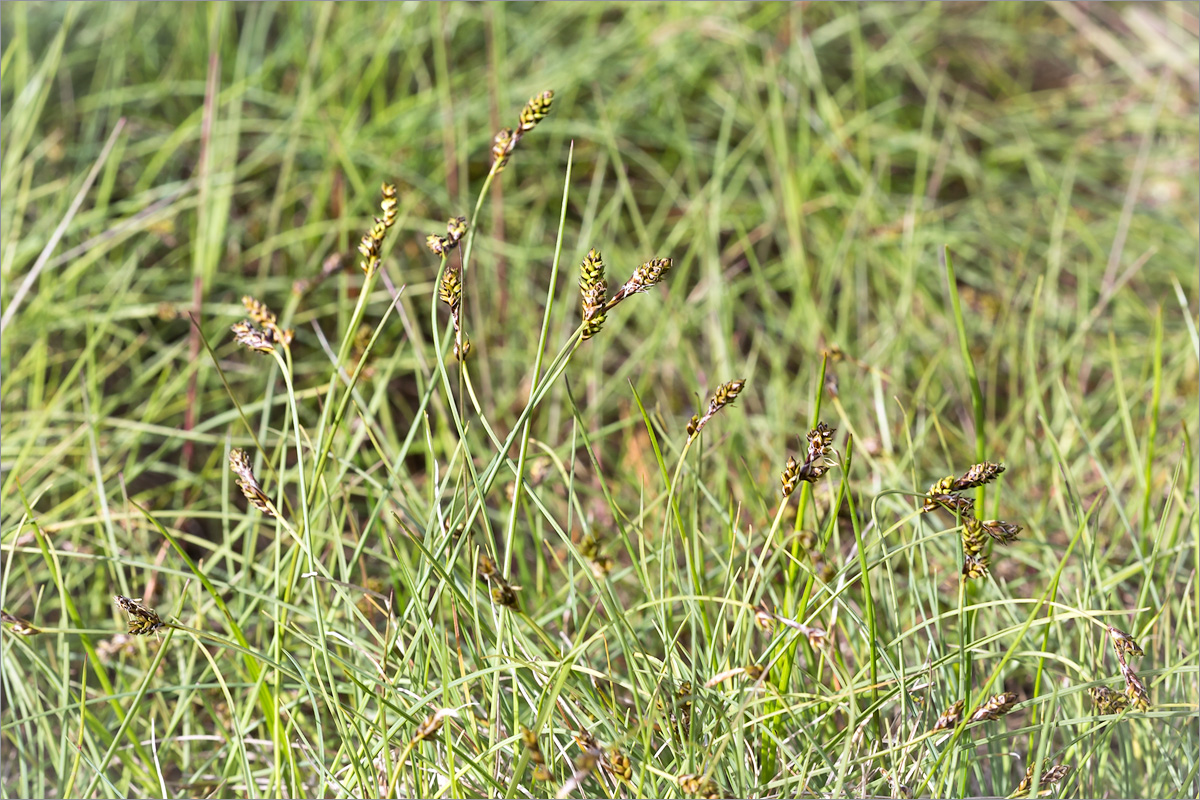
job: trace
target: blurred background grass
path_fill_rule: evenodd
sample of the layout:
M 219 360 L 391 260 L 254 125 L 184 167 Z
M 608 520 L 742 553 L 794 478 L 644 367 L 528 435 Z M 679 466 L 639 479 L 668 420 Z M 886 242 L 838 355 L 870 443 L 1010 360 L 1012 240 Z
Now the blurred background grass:
M 465 294 L 476 381 L 494 427 L 507 431 L 526 403 L 570 145 L 574 156 L 552 343 L 578 325 L 574 266 L 590 246 L 602 249 L 614 281 L 651 256 L 672 255 L 676 266 L 662 292 L 624 305 L 567 372 L 605 476 L 627 509 L 660 476 L 630 388 L 650 407 L 660 434 L 682 440 L 684 423 L 720 381 L 747 376 L 747 389 L 714 426 L 704 453 L 703 490 L 755 528 L 770 523 L 781 464 L 802 446 L 822 355 L 830 355 L 823 418 L 854 437 L 859 511 L 882 489 L 918 490 L 974 461 L 976 430 L 938 249 L 952 251 L 973 355 L 984 393 L 986 455 L 1009 465 L 997 504 L 1019 511 L 1029 539 L 993 570 L 1010 596 L 1035 597 L 1084 508 L 1096 545 L 1063 575 L 1077 604 L 1170 608 L 1195 629 L 1198 274 L 1197 4 L 141 4 L 4 4 L 0 12 L 2 126 L 3 436 L 0 451 L 5 610 L 53 622 L 64 612 L 26 518 L 22 492 L 66 563 L 60 576 L 86 619 L 115 620 L 110 594 L 153 591 L 167 549 L 123 498 L 152 507 L 233 582 L 247 555 L 228 545 L 232 504 L 223 465 L 229 436 L 243 436 L 229 392 L 253 411 L 271 371 L 235 350 L 227 332 L 245 292 L 293 315 L 296 389 L 312 392 L 330 373 L 321 336 L 337 347 L 361 281 L 353 249 L 375 210 L 382 180 L 400 185 L 400 217 L 384 267 L 403 292 L 402 315 L 383 330 L 364 390 L 389 442 L 405 439 L 423 391 L 436 263 L 422 243 L 448 216 L 468 213 L 489 163 L 490 138 L 535 91 L 555 90 L 554 112 L 522 145 L 485 207 Z M 430 451 L 404 461 L 407 502 L 428 494 L 434 461 L 453 453 L 452 426 L 435 413 Z M 571 439 L 572 413 L 560 393 L 537 417 L 533 436 L 555 448 Z M 352 540 L 378 497 L 368 480 L 349 483 L 342 525 Z M 1179 793 L 1196 772 L 1147 773 L 1124 796 Z M 585 458 L 575 492 L 599 521 L 610 515 Z M 342 257 L 347 270 L 296 299 L 293 282 L 316 277 L 330 257 Z M 43 786 L 10 756 L 5 756 L 6 795 Z M 5 698 L 34 655 L 6 649 Z M 1195 659 L 1196 641 L 1158 641 L 1169 665 Z M 70 207 L 120 120 L 125 122 L 77 211 Z M 1195 670 L 1178 673 L 1175 701 L 1196 706 Z M 230 390 L 191 331 L 189 313 L 217 352 Z M 958 574 L 949 552 L 929 576 L 944 590 Z M 0 728 L 11 744 L 25 731 L 7 702 Z M 739 555 L 717 534 L 714 570 Z M 339 454 L 369 476 L 376 454 Z M 379 288 L 368 304 L 376 320 L 391 298 Z M 912 620 L 881 623 L 894 636 Z M 1170 553 L 1147 564 L 1156 541 Z M 555 588 L 526 580 L 536 597 Z

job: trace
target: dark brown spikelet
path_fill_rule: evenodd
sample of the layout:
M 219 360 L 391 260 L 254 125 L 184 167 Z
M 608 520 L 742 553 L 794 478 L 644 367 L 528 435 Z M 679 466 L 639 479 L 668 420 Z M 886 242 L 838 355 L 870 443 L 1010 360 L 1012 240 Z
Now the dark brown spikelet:
M 737 379 L 720 385 L 715 394 L 710 400 L 706 411 L 703 416 L 693 415 L 687 427 L 689 439 L 695 438 L 711 418 L 723 408 L 732 404 L 746 383 L 745 379 Z
M 673 264 L 672 259 L 668 258 L 656 258 L 645 262 L 635 270 L 631 277 L 622 288 L 625 295 L 644 292 L 661 281 L 670 270 Z
M 235 448 L 230 451 L 229 458 L 230 469 L 238 477 L 237 484 L 248 501 L 266 515 L 273 517 L 278 516 L 273 504 L 263 491 L 259 483 L 253 474 L 249 455 L 243 449 Z
M 1006 692 L 992 697 L 975 709 L 970 718 L 970 722 L 994 721 L 1007 714 L 1013 708 L 1017 701 L 1017 695 L 1012 692 Z
M 1125 682 L 1125 694 L 1133 706 L 1140 711 L 1147 711 L 1150 707 L 1150 702 L 1148 692 L 1144 683 L 1132 668 L 1122 660 L 1119 666 L 1123 678 Z
M 836 463 L 829 456 L 833 439 L 836 429 L 829 428 L 825 423 L 821 422 L 807 434 L 808 448 L 805 461 L 802 465 L 790 456 L 781 477 L 782 491 L 785 498 L 790 496 L 801 481 L 815 483 Z
M 262 302 L 249 295 L 242 296 L 242 302 L 251 320 L 263 329 L 270 337 L 273 342 L 286 346 L 290 344 L 294 335 L 294 331 L 290 329 L 282 329 L 278 326 L 276 315 Z
M 605 310 L 608 289 L 605 277 L 605 267 L 600 252 L 593 248 L 587 254 L 581 263 L 579 284 L 581 293 L 581 310 L 583 322 L 582 339 L 589 339 L 601 330 L 606 317 Z
M 985 555 L 974 556 L 970 555 L 964 555 L 964 561 L 962 569 L 962 574 L 965 578 L 972 579 L 982 579 L 989 573 L 990 559 Z
M 985 520 L 980 522 L 983 532 L 1000 544 L 1007 545 L 1016 540 L 1022 529 L 1020 525 L 999 520 Z
M 761 665 L 752 664 L 744 667 L 744 673 L 749 680 L 753 681 L 757 681 L 764 677 L 766 673 L 766 668 Z
M 997 463 L 984 462 L 971 466 L 963 476 L 955 480 L 951 487 L 951 491 L 960 491 L 981 486 L 994 480 L 1005 471 L 1005 465 Z
M 1119 657 L 1128 655 L 1141 657 L 1145 653 L 1133 637 L 1129 634 L 1112 626 L 1107 626 L 1107 632 Z
M 266 332 L 256 327 L 248 321 L 240 321 L 231 326 L 231 330 L 234 334 L 235 340 L 240 344 L 256 352 L 267 354 L 274 352 L 272 337 Z
M 959 700 L 948 709 L 941 714 L 934 725 L 933 730 L 937 731 L 955 727 L 961 719 L 964 707 L 964 701 Z
M 1118 714 L 1129 706 L 1129 700 L 1127 696 L 1104 686 L 1089 687 L 1089 694 L 1099 713 L 1105 715 Z
M 1048 761 L 1043 761 L 1043 771 L 1040 777 L 1040 785 L 1039 796 L 1046 796 L 1050 793 L 1047 787 L 1052 787 L 1062 782 L 1068 775 L 1071 769 L 1069 765 L 1062 764 L 1046 769 Z M 1009 797 L 1013 798 L 1027 796 L 1032 788 L 1034 766 L 1030 765 L 1027 769 L 1023 778 L 1016 789 Z
M 137 601 L 121 595 L 114 595 L 114 602 L 129 615 L 129 634 L 134 635 L 147 635 L 163 628 L 165 624 L 156 612 Z

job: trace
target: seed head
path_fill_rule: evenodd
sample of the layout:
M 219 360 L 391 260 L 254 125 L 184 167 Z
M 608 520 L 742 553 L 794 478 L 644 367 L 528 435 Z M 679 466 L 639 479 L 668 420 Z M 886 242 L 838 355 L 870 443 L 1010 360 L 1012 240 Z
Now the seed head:
M 286 346 L 290 344 L 294 334 L 293 330 L 279 328 L 276 315 L 262 302 L 249 295 L 243 295 L 242 301 L 252 322 L 258 324 L 274 343 Z
M 494 136 L 492 148 L 493 164 L 491 170 L 494 174 L 498 174 L 504 169 L 515 146 L 517 140 L 512 129 L 508 128 L 502 128 Z
M 628 756 L 618 748 L 614 746 L 603 756 L 601 764 L 604 769 L 616 778 L 627 782 L 631 780 L 632 776 L 632 769 L 630 760 Z
M 1125 682 L 1125 694 L 1134 707 L 1141 711 L 1145 711 L 1151 708 L 1147 689 L 1144 683 L 1128 664 L 1122 661 L 1119 666 L 1123 678 Z
M 1010 711 L 1017 701 L 1017 695 L 1012 692 L 1006 692 L 994 696 L 978 707 L 972 714 L 970 718 L 971 723 L 988 720 L 996 720 L 1005 715 Z
M 1070 766 L 1063 764 L 1057 765 L 1049 769 L 1044 769 L 1049 761 L 1042 761 L 1043 770 L 1039 783 L 1043 787 L 1056 785 L 1066 778 L 1070 771 Z M 1034 766 L 1030 765 L 1018 787 L 1010 796 L 1015 798 L 1027 795 L 1031 791 L 1034 771 Z M 1046 795 L 1045 790 L 1039 791 L 1039 796 Z
M 765 606 L 755 611 L 755 622 L 758 627 L 768 633 L 774 630 L 775 622 L 775 615 L 768 610 Z
M 449 709 L 439 709 L 428 716 L 417 728 L 411 740 L 413 743 L 431 738 L 436 735 L 442 726 L 444 718 L 448 716 L 457 716 L 456 711 Z
M 386 228 L 389 228 L 394 225 L 396 219 L 397 205 L 396 189 L 394 185 L 384 183 L 381 187 L 382 200 L 380 205 L 384 215 L 383 221 Z
M 237 484 L 248 501 L 265 514 L 272 517 L 278 517 L 276 510 L 252 472 L 251 464 L 249 456 L 245 451 L 239 448 L 230 450 L 229 461 L 231 471 L 238 476 Z
M 689 773 L 678 775 L 676 779 L 683 793 L 691 796 L 708 800 L 714 800 L 723 796 L 718 786 L 712 779 L 699 774 Z
M 984 520 L 980 524 L 984 532 L 994 540 L 1003 545 L 1007 545 L 1016 540 L 1022 528 L 1020 525 L 999 520 Z
M 240 321 L 230 327 L 235 336 L 235 341 L 244 346 L 256 352 L 267 354 L 274 352 L 274 348 L 272 344 L 272 338 L 265 332 L 257 328 L 248 321 Z
M 1003 464 L 984 462 L 972 466 L 962 477 L 955 480 L 951 487 L 951 491 L 960 491 L 981 486 L 996 479 L 1006 469 Z
M 491 580 L 499 575 L 495 562 L 486 553 L 478 552 L 477 574 L 480 579 L 487 580 Z
M 114 602 L 129 614 L 129 633 L 133 635 L 147 635 L 163 628 L 165 624 L 156 612 L 137 601 L 121 595 L 114 595 Z
M 472 344 L 469 338 L 462 334 L 461 341 L 454 342 L 453 355 L 457 361 L 462 362 L 469 356 L 472 349 Z
M 1089 688 L 1089 695 L 1100 714 L 1118 714 L 1128 706 L 1129 700 L 1127 696 L 1104 686 L 1094 686 Z
M 439 288 L 439 297 L 441 301 L 449 306 L 452 314 L 457 312 L 461 302 L 462 288 L 461 278 L 456 268 L 448 267 L 442 271 L 442 277 Z
M 623 287 L 623 291 L 625 295 L 644 292 L 661 281 L 670 270 L 673 264 L 672 259 L 668 258 L 657 258 L 645 262 L 635 270 L 633 274 Z
M 13 633 L 23 636 L 31 636 L 42 632 L 41 630 L 23 618 L 17 617 L 6 612 L 0 611 L 0 620 L 10 625 Z
M 599 332 L 605 320 L 605 305 L 607 301 L 607 283 L 605 279 L 605 266 L 599 251 L 591 249 L 581 262 L 579 284 L 581 292 L 581 308 L 583 323 L 582 338 L 586 340 Z
M 971 579 L 980 579 L 984 577 L 988 574 L 990 561 L 986 555 L 975 556 L 965 555 L 962 571 L 962 575 L 966 578 Z
M 790 455 L 781 476 L 782 491 L 785 498 L 790 496 L 801 481 L 814 483 L 821 477 L 836 463 L 828 456 L 836 429 L 830 428 L 822 422 L 807 434 L 808 448 L 805 462 L 801 465 Z
M 543 119 L 548 115 L 553 99 L 553 91 L 547 90 L 530 98 L 520 113 L 517 137 L 521 136 L 530 131 Z
M 964 707 L 964 701 L 959 700 L 939 716 L 933 727 L 934 731 L 942 730 L 955 727 L 961 719 Z
M 530 761 L 536 765 L 534 776 L 536 780 L 544 781 L 550 779 L 550 775 L 545 765 L 545 759 L 539 745 L 537 733 L 522 725 L 521 730 L 522 743 L 529 754 Z
M 720 385 L 715 394 L 709 401 L 708 409 L 702 417 L 694 415 L 688 424 L 687 429 L 689 440 L 695 438 L 711 418 L 724 407 L 733 403 L 745 384 L 745 379 L 738 379 Z
M 518 599 L 515 591 L 513 587 L 505 583 L 499 583 L 491 589 L 491 596 L 493 603 L 510 609 L 514 611 L 519 611 Z
M 371 274 L 379 265 L 381 244 L 388 230 L 395 223 L 397 206 L 396 191 L 393 185 L 384 183 L 381 187 L 382 200 L 380 206 L 384 214 L 384 218 L 375 218 L 374 223 L 369 232 L 362 237 L 358 246 L 358 250 L 363 257 L 360 267 L 367 275 Z
M 1128 655 L 1141 657 L 1145 654 L 1142 649 L 1131 635 L 1112 626 L 1107 626 L 1107 631 L 1110 637 L 1114 647 L 1119 656 Z

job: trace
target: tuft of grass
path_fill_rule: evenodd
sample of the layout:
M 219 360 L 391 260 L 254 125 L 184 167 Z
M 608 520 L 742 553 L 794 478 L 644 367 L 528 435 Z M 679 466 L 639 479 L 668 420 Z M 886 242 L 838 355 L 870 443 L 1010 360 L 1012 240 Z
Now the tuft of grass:
M 1197 430 L 1198 154 L 1196 4 L 784 4 L 445 4 L 0 5 L 0 302 L 0 776 L 0 796 L 610 797 L 1027 796 L 1195 797 L 1200 791 Z

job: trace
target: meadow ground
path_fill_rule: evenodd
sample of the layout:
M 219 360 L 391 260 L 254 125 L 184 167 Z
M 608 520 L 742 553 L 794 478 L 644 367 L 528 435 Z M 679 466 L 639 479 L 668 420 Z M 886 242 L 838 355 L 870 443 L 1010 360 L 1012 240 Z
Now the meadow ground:
M 2 395 L 0 450 L 0 797 L 796 797 L 927 796 L 1196 797 L 1199 792 L 1198 458 L 1198 4 L 4 4 L 0 7 Z

